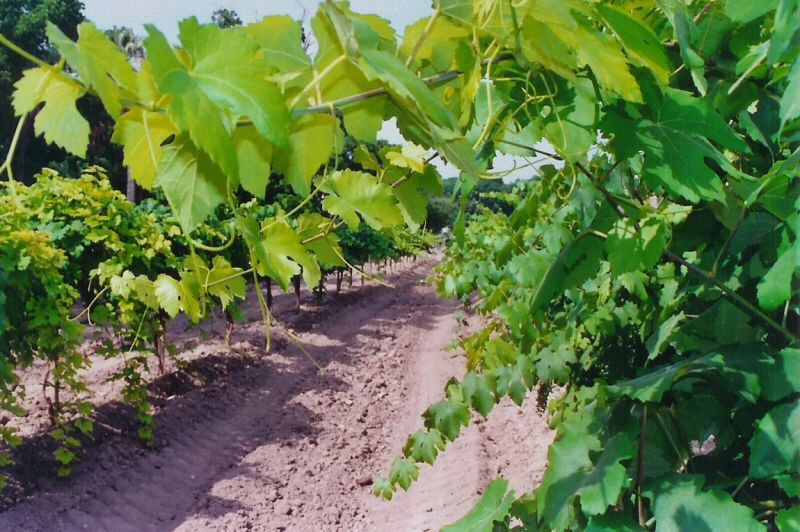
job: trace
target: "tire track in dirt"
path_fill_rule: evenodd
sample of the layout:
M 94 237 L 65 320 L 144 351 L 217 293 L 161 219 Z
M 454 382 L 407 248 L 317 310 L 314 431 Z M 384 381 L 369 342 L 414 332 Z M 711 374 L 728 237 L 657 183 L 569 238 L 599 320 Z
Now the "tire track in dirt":
M 433 469 L 424 465 L 419 483 L 387 504 L 370 496 L 372 477 L 386 472 L 409 434 L 421 426 L 420 412 L 441 397 L 444 384 L 451 376 L 463 376 L 464 358 L 444 351 L 454 336 L 456 305 L 439 300 L 423 279 L 429 274 L 431 261 L 407 265 L 391 277 L 395 289 L 373 285 L 334 299 L 329 305 L 310 310 L 296 323 L 308 352 L 326 369 L 323 374 L 292 344 L 268 355 L 244 358 L 230 374 L 166 402 L 158 417 L 158 450 L 139 449 L 131 437 L 116 437 L 92 450 L 68 481 L 42 479 L 40 488 L 23 502 L 0 514 L 0 530 L 57 530 L 160 531 L 173 530 L 428 530 L 459 518 L 473 505 L 486 483 L 499 473 L 517 475 L 519 487 L 529 487 L 538 482 L 549 433 L 536 413 L 507 405 L 496 409 L 488 424 L 472 424 L 457 442 L 450 446 Z M 263 345 L 263 328 L 256 321 L 236 330 L 239 346 Z M 529 453 L 531 467 L 510 471 L 511 457 L 520 452 Z M 497 432 L 512 444 L 490 439 Z

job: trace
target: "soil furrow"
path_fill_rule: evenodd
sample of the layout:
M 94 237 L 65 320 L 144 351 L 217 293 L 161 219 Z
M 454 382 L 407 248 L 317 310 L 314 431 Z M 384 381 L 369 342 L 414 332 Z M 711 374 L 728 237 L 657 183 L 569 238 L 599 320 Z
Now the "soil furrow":
M 471 425 L 434 468 L 424 466 L 418 484 L 388 504 L 370 495 L 372 477 L 385 473 L 409 434 L 421 426 L 420 412 L 441 397 L 445 381 L 464 374 L 464 357 L 446 350 L 454 338 L 456 305 L 439 300 L 423 280 L 430 272 L 430 261 L 406 265 L 390 277 L 394 288 L 372 284 L 334 298 L 322 308 L 306 306 L 302 315 L 290 320 L 308 352 L 325 369 L 321 373 L 294 344 L 278 341 L 278 350 L 265 356 L 256 346 L 264 346 L 264 329 L 256 322 L 238 326 L 234 335 L 235 347 L 248 356 L 229 353 L 219 338 L 205 341 L 193 348 L 193 363 L 209 371 L 198 382 L 166 376 L 164 382 L 180 383 L 179 393 L 163 397 L 158 416 L 157 450 L 142 450 L 129 434 L 111 435 L 88 451 L 72 478 L 62 482 L 46 475 L 25 492 L 24 500 L 0 514 L 1 530 L 154 530 L 428 530 L 457 519 L 473 505 L 485 485 L 498 473 L 511 473 L 520 487 L 534 485 L 542 471 L 549 432 L 531 407 L 500 406 L 493 433 L 497 441 L 508 435 L 507 447 L 486 438 L 484 423 Z M 503 458 L 522 451 L 533 453 L 529 471 L 507 472 Z M 113 401 L 114 390 L 105 390 L 97 396 Z M 534 447 L 528 435 L 540 442 Z

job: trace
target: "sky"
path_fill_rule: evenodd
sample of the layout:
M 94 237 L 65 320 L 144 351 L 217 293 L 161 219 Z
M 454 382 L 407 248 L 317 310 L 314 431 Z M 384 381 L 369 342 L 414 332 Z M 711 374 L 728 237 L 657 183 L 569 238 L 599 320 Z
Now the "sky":
M 211 15 L 217 8 L 226 8 L 236 11 L 244 23 L 254 22 L 268 15 L 289 15 L 298 19 L 312 17 L 319 3 L 311 0 L 97 0 L 83 0 L 85 6 L 84 15 L 102 29 L 118 26 L 132 27 L 137 34 L 146 35 L 143 25 L 147 23 L 155 24 L 172 42 L 177 41 L 177 22 L 194 14 L 202 22 L 210 22 Z M 396 31 L 401 36 L 406 26 L 430 14 L 432 10 L 432 0 L 351 0 L 351 7 L 355 12 L 375 13 L 389 20 Z M 492 171 L 503 175 L 506 182 L 530 177 L 533 171 L 522 158 L 501 155 L 496 158 Z M 393 122 L 389 121 L 384 124 L 380 137 L 392 143 L 403 143 L 403 139 Z M 459 171 L 438 159 L 433 161 L 444 177 L 455 177 Z

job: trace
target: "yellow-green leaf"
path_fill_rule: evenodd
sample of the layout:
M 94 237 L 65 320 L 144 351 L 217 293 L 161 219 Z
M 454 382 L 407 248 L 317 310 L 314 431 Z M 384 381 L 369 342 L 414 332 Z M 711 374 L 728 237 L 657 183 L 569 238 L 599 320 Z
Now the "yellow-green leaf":
M 89 139 L 90 125 L 77 110 L 76 101 L 85 94 L 85 90 L 81 85 L 54 68 L 33 68 L 25 71 L 22 78 L 16 83 L 13 98 L 15 113 L 19 116 L 32 111 L 40 104 L 45 104 L 36 114 L 34 128 L 37 135 L 44 135 L 46 141 L 55 144 L 80 157 L 85 157 Z
M 177 134 L 177 130 L 167 115 L 137 108 L 126 112 L 116 124 L 112 141 L 122 145 L 124 156 L 123 163 L 129 167 L 132 175 L 139 185 L 148 190 L 152 188 L 155 178 L 157 169 L 163 154 L 162 143 L 171 136 Z

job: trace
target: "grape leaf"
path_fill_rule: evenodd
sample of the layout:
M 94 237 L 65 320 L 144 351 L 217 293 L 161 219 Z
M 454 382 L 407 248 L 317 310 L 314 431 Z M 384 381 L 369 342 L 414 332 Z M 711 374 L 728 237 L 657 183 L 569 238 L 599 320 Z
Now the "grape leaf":
M 464 402 L 453 399 L 445 399 L 433 404 L 427 409 L 423 415 L 425 419 L 425 424 L 429 429 L 434 428 L 450 441 L 454 441 L 458 436 L 462 426 L 467 426 L 470 419 L 470 415 L 469 410 Z
M 412 459 L 416 462 L 423 462 L 433 465 L 439 452 L 445 450 L 445 443 L 441 435 L 437 430 L 432 428 L 427 431 L 419 430 L 409 437 L 403 451 L 405 456 Z
M 427 217 L 427 209 L 429 201 L 429 195 L 440 195 L 442 190 L 441 178 L 434 166 L 428 164 L 422 174 L 416 172 L 406 175 L 398 174 L 398 180 L 393 180 L 394 172 L 387 170 L 384 174 L 384 180 L 392 183 L 392 192 L 398 200 L 398 206 L 407 225 L 415 230 L 424 223 Z
M 179 281 L 165 274 L 160 274 L 154 282 L 154 292 L 160 305 L 173 319 L 181 310 L 180 297 L 180 286 Z
M 627 218 L 619 220 L 609 233 L 605 244 L 613 275 L 618 275 L 628 272 L 640 270 L 645 271 L 650 270 L 659 260 L 666 246 L 666 232 L 663 225 L 657 220 L 652 218 L 640 224 L 638 228 L 636 223 Z
M 503 479 L 497 479 L 488 485 L 481 498 L 471 510 L 462 518 L 456 522 L 441 528 L 442 532 L 491 532 L 495 522 L 504 521 L 510 510 L 515 498 L 514 491 L 508 489 L 508 482 Z
M 278 151 L 274 160 L 275 168 L 285 176 L 288 183 L 298 195 L 307 196 L 310 192 L 312 179 L 323 165 L 328 162 L 332 154 L 337 153 L 344 147 L 344 135 L 338 125 L 338 121 L 334 116 L 326 114 L 304 116 L 294 121 L 289 140 L 289 149 Z
M 167 115 L 142 109 L 136 108 L 125 113 L 116 123 L 112 141 L 123 146 L 124 157 L 123 161 L 130 169 L 132 176 L 140 186 L 148 190 L 152 188 L 156 176 L 156 172 L 163 155 L 162 143 L 171 136 L 177 134 L 177 130 Z
M 789 82 L 781 98 L 780 109 L 781 129 L 790 121 L 800 117 L 800 56 L 795 61 L 793 66 L 788 76 Z
M 222 308 L 225 309 L 232 303 L 235 298 L 244 299 L 246 294 L 246 287 L 245 278 L 241 275 L 244 271 L 240 268 L 234 268 L 222 255 L 216 255 L 213 259 L 211 268 L 204 277 L 210 295 L 218 297 L 220 300 Z
M 782 510 L 778 513 L 775 519 L 775 523 L 780 532 L 794 532 L 800 529 L 800 506 L 795 506 L 790 508 Z
M 782 475 L 777 477 L 778 482 L 781 488 L 788 495 L 792 497 L 796 497 L 800 496 L 800 479 L 796 476 Z
M 680 312 L 671 316 L 660 324 L 657 330 L 648 339 L 645 344 L 648 350 L 648 360 L 651 360 L 660 355 L 673 333 L 676 327 L 686 318 L 684 312 Z
M 724 201 L 723 185 L 717 174 L 706 162 L 707 157 L 727 169 L 729 164 L 709 140 L 715 141 L 726 148 L 737 151 L 744 151 L 748 148 L 720 116 L 704 100 L 696 99 L 687 92 L 667 88 L 662 106 L 658 110 L 654 120 L 638 120 L 635 124 L 613 112 L 608 113 L 603 123 L 606 130 L 616 135 L 611 144 L 619 157 L 629 157 L 640 151 L 645 152 L 644 176 L 652 187 L 663 186 L 674 195 L 696 202 L 702 199 Z
M 658 81 L 664 85 L 668 85 L 671 67 L 663 46 L 658 38 L 649 27 L 642 22 L 613 7 L 599 3 L 596 8 L 606 23 L 623 44 L 628 55 L 634 63 L 650 69 Z
M 243 126 L 236 129 L 233 136 L 239 167 L 239 182 L 244 189 L 258 198 L 263 198 L 265 194 L 270 175 L 270 161 L 272 157 L 272 146 L 260 136 L 253 126 Z
M 689 14 L 686 4 L 679 0 L 660 0 L 659 4 L 671 22 L 679 47 L 683 61 L 690 73 L 695 86 L 701 95 L 706 95 L 708 83 L 705 77 L 705 66 L 703 58 L 692 47 L 692 33 L 696 30 L 696 26 Z
M 122 106 L 120 99 L 122 95 L 120 87 L 134 92 L 136 85 L 135 72 L 120 48 L 116 45 L 90 22 L 83 22 L 78 27 L 79 38 L 76 43 L 67 38 L 55 24 L 47 22 L 47 35 L 51 42 L 55 44 L 59 52 L 66 61 L 97 94 L 100 98 L 109 114 L 116 119 L 120 117 Z
M 373 493 L 375 496 L 384 498 L 386 500 L 391 500 L 394 494 L 394 486 L 388 479 L 384 478 L 379 478 L 374 481 L 373 488 Z
M 766 531 L 765 527 L 755 519 L 752 510 L 735 502 L 727 492 L 717 489 L 703 490 L 703 476 L 694 476 L 669 474 L 656 480 L 644 493 L 651 501 L 658 531 L 673 532 L 692 530 L 717 530 Z
M 672 386 L 674 380 L 690 369 L 707 367 L 707 363 L 714 355 L 709 354 L 704 356 L 681 360 L 669 365 L 662 366 L 633 379 L 617 383 L 607 388 L 608 392 L 611 397 L 627 396 L 642 402 L 655 402 L 660 401 L 662 397 Z
M 298 235 L 284 220 L 267 220 L 264 225 L 263 236 L 260 242 L 261 255 L 267 275 L 277 280 L 283 289 L 288 291 L 292 277 L 301 273 L 300 266 L 302 266 L 302 274 L 307 286 L 312 287 L 316 286 L 320 279 L 321 275 L 318 263 L 303 245 Z
M 300 239 L 305 242 L 305 246 L 313 251 L 320 263 L 330 267 L 344 267 L 346 264 L 343 259 L 343 253 L 339 243 L 339 237 L 331 229 L 333 225 L 333 221 L 316 212 L 309 212 L 302 215 L 297 219 L 298 225 L 297 232 Z
M 13 97 L 13 104 L 17 117 L 33 111 L 40 103 L 45 105 L 36 113 L 34 128 L 37 135 L 44 135 L 46 141 L 55 144 L 80 157 L 85 157 L 89 141 L 90 127 L 88 121 L 79 113 L 75 102 L 85 94 L 85 90 L 81 85 L 54 68 L 35 68 L 24 71 L 22 78 L 15 83 L 15 91 Z
M 419 469 L 417 465 L 413 460 L 396 458 L 392 466 L 389 478 L 389 483 L 400 485 L 404 490 L 408 490 L 413 481 L 417 480 L 419 473 Z
M 750 22 L 762 16 L 770 11 L 775 9 L 780 0 L 761 0 L 757 2 L 750 0 L 727 0 L 725 10 L 726 14 L 731 20 L 745 24 Z
M 485 418 L 487 418 L 497 401 L 492 392 L 492 388 L 486 377 L 477 375 L 476 373 L 471 371 L 464 378 L 461 383 L 463 392 L 464 399 L 471 407 Z
M 415 172 L 423 173 L 425 169 L 425 162 L 427 158 L 427 149 L 412 143 L 404 143 L 399 150 L 391 150 L 387 152 L 386 156 L 389 162 L 393 165 L 402 168 L 407 168 Z
M 167 199 L 184 231 L 188 234 L 211 214 L 217 206 L 226 200 L 226 178 L 204 152 L 198 150 L 186 136 L 182 136 L 164 149 L 164 154 L 159 167 L 156 184 L 163 189 Z
M 609 512 L 602 515 L 594 516 L 590 519 L 585 532 L 643 532 L 647 529 L 642 528 L 637 522 L 627 515 L 613 512 Z
M 321 10 L 312 21 L 312 27 L 318 42 L 318 51 L 315 61 L 315 71 L 326 71 L 327 75 L 320 80 L 318 87 L 320 96 L 323 101 L 329 101 L 347 97 L 379 88 L 380 82 L 368 79 L 357 64 L 358 48 L 355 42 L 355 25 L 359 26 L 361 35 L 366 35 L 373 45 L 382 40 L 368 24 L 358 24 L 357 19 L 347 20 L 341 10 L 349 12 L 345 4 L 338 4 L 337 8 Z M 386 103 L 386 97 L 377 97 L 355 102 L 341 108 L 348 133 L 361 140 L 375 142 L 378 131 L 381 127 Z M 341 61 L 342 57 L 350 57 L 353 61 Z M 312 101 L 317 104 L 323 103 L 317 100 Z
M 800 268 L 800 244 L 796 244 L 786 249 L 758 284 L 757 289 L 757 295 L 760 306 L 767 310 L 773 310 L 783 305 L 792 295 L 792 277 Z
M 385 227 L 392 227 L 402 223 L 403 219 L 390 189 L 387 185 L 378 182 L 376 177 L 370 174 L 349 170 L 345 170 L 334 173 L 319 187 L 329 195 L 323 200 L 322 205 L 324 209 L 332 214 L 340 216 L 352 230 L 359 226 L 359 214 L 369 226 L 375 229 L 381 229 Z
M 285 73 L 309 70 L 313 64 L 303 48 L 303 30 L 300 22 L 288 16 L 266 16 L 259 22 L 247 25 L 244 31 L 265 51 L 265 60 L 279 71 Z
M 767 478 L 786 473 L 794 473 L 800 470 L 800 400 L 780 405 L 769 411 L 758 423 L 756 431 L 749 444 L 751 450 L 749 475 L 754 478 Z
M 193 17 L 180 23 L 180 39 L 190 57 L 191 67 L 179 59 L 161 32 L 151 25 L 146 26 L 149 35 L 144 42 L 152 67 L 154 78 L 162 92 L 171 96 L 169 111 L 181 131 L 188 131 L 193 141 L 213 159 L 228 175 L 238 176 L 239 172 L 235 149 L 230 134 L 230 119 L 244 117 L 250 118 L 258 133 L 278 147 L 287 146 L 290 124 L 290 115 L 278 88 L 264 80 L 264 73 L 268 68 L 257 44 L 242 33 L 221 30 L 214 25 L 199 25 Z
M 568 528 L 571 521 L 571 504 L 575 497 L 579 497 L 582 511 L 589 516 L 603 513 L 609 506 L 615 504 L 622 490 L 626 477 L 626 469 L 620 462 L 631 458 L 635 452 L 634 435 L 630 433 L 619 433 L 609 439 L 603 450 L 600 441 L 578 422 L 565 422 L 559 436 L 550 447 L 548 453 L 548 466 L 540 486 L 536 492 L 539 516 L 551 527 L 561 529 Z M 589 456 L 599 451 L 599 456 L 594 460 Z

